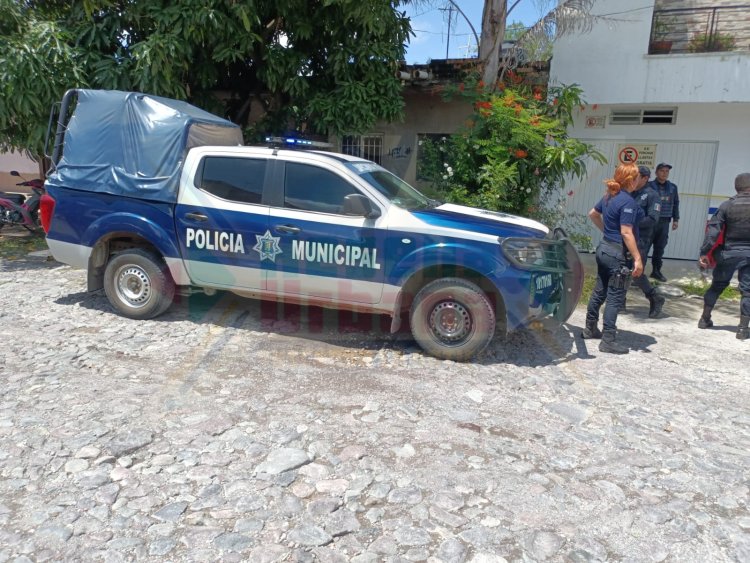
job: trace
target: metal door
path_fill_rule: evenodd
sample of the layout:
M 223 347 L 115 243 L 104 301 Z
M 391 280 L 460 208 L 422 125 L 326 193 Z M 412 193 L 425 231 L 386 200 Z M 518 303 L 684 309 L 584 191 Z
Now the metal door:
M 716 142 L 643 141 L 616 139 L 618 140 L 591 139 L 583 141 L 591 144 L 605 155 L 609 164 L 602 165 L 595 162 L 589 162 L 586 179 L 582 183 L 570 182 L 565 190 L 573 190 L 574 195 L 568 198 L 566 203 L 568 211 L 585 215 L 605 193 L 604 180 L 611 177 L 618 163 L 617 146 L 626 142 L 657 145 L 655 163 L 666 162 L 673 166 L 669 179 L 678 186 L 680 202 L 680 221 L 678 230 L 670 233 L 669 243 L 665 250 L 665 258 L 678 259 L 697 259 L 699 249 L 703 239 L 706 219 L 711 198 L 718 146 Z M 601 233 L 588 221 L 587 226 L 594 246 L 600 241 Z M 651 180 L 655 178 L 653 166 Z

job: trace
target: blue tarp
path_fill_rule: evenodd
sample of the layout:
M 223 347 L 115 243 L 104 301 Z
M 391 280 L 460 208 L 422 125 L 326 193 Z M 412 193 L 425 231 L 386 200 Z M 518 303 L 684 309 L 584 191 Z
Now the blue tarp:
M 165 202 L 176 202 L 181 169 L 187 150 L 195 146 L 212 145 L 233 146 L 242 144 L 241 130 L 237 125 L 184 102 L 140 93 L 129 92 L 79 89 L 77 93 L 77 104 L 68 124 L 64 138 L 63 153 L 54 172 L 46 179 L 50 185 Z

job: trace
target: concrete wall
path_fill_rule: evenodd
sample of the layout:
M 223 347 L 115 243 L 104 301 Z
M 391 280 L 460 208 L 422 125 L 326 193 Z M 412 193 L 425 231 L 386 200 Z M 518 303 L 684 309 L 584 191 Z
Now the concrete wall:
M 15 170 L 22 174 L 27 180 L 39 177 L 38 164 L 18 153 L 0 153 L 0 191 L 21 192 L 29 191 L 14 185 L 22 180 L 9 174 L 10 170 Z
M 630 0 L 625 4 L 619 0 L 599 0 L 592 11 L 596 14 L 607 15 L 618 20 L 597 24 L 590 34 L 563 37 L 555 43 L 550 75 L 551 83 L 580 84 L 590 102 L 602 104 L 634 103 L 647 104 L 675 103 L 750 102 L 750 44 L 745 52 L 694 53 L 659 55 L 647 55 L 653 11 L 653 0 Z M 742 18 L 750 18 L 750 7 Z M 683 3 L 683 7 L 694 7 L 692 3 Z
M 621 139 L 625 141 L 668 142 L 681 141 L 704 142 L 718 142 L 718 152 L 713 181 L 713 193 L 716 197 L 711 201 L 713 205 L 734 194 L 734 178 L 738 173 L 750 171 L 750 137 L 747 130 L 747 125 L 750 121 L 750 103 L 734 103 L 730 104 L 677 104 L 677 123 L 673 125 L 644 124 L 640 125 L 610 125 L 606 119 L 604 129 L 585 128 L 586 118 L 596 116 L 608 116 L 612 107 L 608 105 L 599 105 L 596 109 L 591 105 L 577 115 L 575 124 L 570 132 L 572 136 L 584 139 Z M 628 108 L 619 104 L 617 108 Z
M 414 186 L 420 185 L 416 180 L 416 166 L 419 149 L 417 135 L 422 134 L 450 134 L 463 127 L 472 112 L 472 106 L 466 101 L 444 101 L 439 92 L 406 89 L 404 93 L 405 105 L 405 118 L 403 122 L 381 123 L 372 129 L 372 133 L 383 134 L 384 145 L 382 165 Z

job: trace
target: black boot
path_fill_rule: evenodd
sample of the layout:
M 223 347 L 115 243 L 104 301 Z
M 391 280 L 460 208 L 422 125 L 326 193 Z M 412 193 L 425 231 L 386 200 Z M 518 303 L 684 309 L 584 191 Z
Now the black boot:
M 747 327 L 750 323 L 750 316 L 746 316 L 742 315 L 740 319 L 740 323 L 737 331 L 736 338 L 740 340 L 747 340 L 750 336 L 750 328 Z
M 592 321 L 586 320 L 586 324 L 581 334 L 583 339 L 598 339 L 602 338 L 602 332 L 598 329 L 597 325 L 597 321 Z
M 619 354 L 626 354 L 629 352 L 629 348 L 616 342 L 616 330 L 604 330 L 602 334 L 602 339 L 599 346 L 599 351 L 608 353 Z
M 654 269 L 652 272 L 650 277 L 657 280 L 661 282 L 667 282 L 667 278 L 662 274 L 660 270 Z
M 648 318 L 657 318 L 661 313 L 663 306 L 665 302 L 665 298 L 654 291 L 653 293 L 647 296 L 650 305 L 649 309 Z
M 713 308 L 712 306 L 704 305 L 703 313 L 699 321 L 698 326 L 700 329 L 704 329 L 713 327 L 713 322 L 711 319 L 711 313 Z

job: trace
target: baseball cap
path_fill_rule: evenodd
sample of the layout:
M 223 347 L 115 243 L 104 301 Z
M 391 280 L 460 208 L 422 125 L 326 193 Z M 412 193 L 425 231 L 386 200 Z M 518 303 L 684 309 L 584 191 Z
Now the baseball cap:
M 638 167 L 639 172 L 642 176 L 649 177 L 650 177 L 651 173 L 650 169 L 646 166 L 642 165 Z
M 659 163 L 656 168 L 657 171 L 662 168 L 666 168 L 670 169 L 674 168 L 669 164 L 665 163 Z

